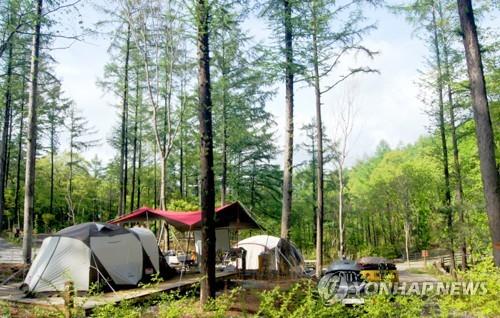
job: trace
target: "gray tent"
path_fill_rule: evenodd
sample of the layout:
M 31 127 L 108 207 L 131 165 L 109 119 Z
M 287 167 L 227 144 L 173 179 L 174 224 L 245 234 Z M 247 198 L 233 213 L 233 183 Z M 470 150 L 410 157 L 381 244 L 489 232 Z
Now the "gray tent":
M 72 280 L 77 291 L 88 291 L 91 284 L 98 283 L 112 288 L 137 286 L 139 282 L 148 280 L 152 274 L 159 274 L 165 278 L 172 276 L 176 272 L 167 265 L 162 254 L 157 245 L 155 236 L 151 231 L 141 228 L 126 229 L 118 225 L 97 223 L 85 223 L 66 228 L 45 239 L 29 271 L 22 287 L 26 292 L 46 292 L 63 290 L 66 281 Z

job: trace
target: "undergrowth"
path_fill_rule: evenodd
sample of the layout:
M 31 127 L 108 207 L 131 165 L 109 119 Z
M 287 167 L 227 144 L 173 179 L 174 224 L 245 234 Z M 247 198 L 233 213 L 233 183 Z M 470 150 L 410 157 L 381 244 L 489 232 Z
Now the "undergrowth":
M 194 289 L 187 293 L 173 292 L 160 294 L 145 301 L 136 302 L 124 301 L 118 304 L 111 304 L 98 307 L 93 311 L 91 316 L 97 318 L 125 318 L 148 317 L 163 318 L 204 317 L 219 318 L 235 316 L 245 317 L 286 318 L 332 317 L 391 318 L 434 317 L 500 317 L 500 269 L 495 267 L 491 259 L 476 265 L 466 272 L 459 272 L 459 280 L 465 282 L 483 283 L 486 292 L 469 295 L 438 295 L 434 294 L 423 296 L 411 295 L 391 295 L 379 294 L 365 297 L 364 305 L 352 306 L 345 306 L 339 303 L 326 304 L 319 296 L 314 282 L 307 280 L 299 282 L 287 289 L 276 288 L 265 291 L 257 291 L 260 295 L 260 304 L 256 315 L 249 315 L 246 311 L 240 312 L 231 312 L 234 304 L 239 303 L 245 305 L 245 297 L 250 292 L 255 293 L 255 290 L 245 291 L 240 288 L 236 288 L 227 293 L 223 293 L 203 306 L 199 304 L 198 297 Z M 62 312 L 37 309 L 30 312 L 30 316 L 39 317 L 62 317 Z M 12 317 L 8 304 L 0 302 L 0 317 Z M 83 311 L 75 308 L 74 317 L 83 317 Z M 155 281 L 145 287 L 154 287 Z

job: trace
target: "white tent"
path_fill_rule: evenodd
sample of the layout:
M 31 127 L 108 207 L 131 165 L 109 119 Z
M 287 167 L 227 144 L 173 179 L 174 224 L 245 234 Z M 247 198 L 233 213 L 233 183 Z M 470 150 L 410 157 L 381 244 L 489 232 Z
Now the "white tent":
M 270 264 L 271 266 L 270 270 L 278 270 L 279 268 L 280 262 L 285 262 L 291 270 L 301 274 L 303 271 L 303 266 L 304 262 L 301 254 L 297 248 L 292 243 L 277 237 L 266 235 L 257 235 L 245 239 L 237 243 L 235 247 L 239 248 L 240 247 L 246 249 L 246 269 L 253 270 L 259 269 L 259 255 L 265 253 L 269 253 L 271 256 Z M 242 264 L 237 264 L 240 269 Z
M 22 288 L 28 292 L 38 292 L 59 291 L 63 290 L 66 281 L 72 280 L 77 291 L 87 291 L 92 283 L 99 282 L 109 286 L 136 286 L 141 280 L 147 280 L 149 274 L 160 273 L 165 277 L 171 274 L 160 253 L 153 233 L 147 229 L 135 228 L 128 230 L 117 225 L 93 223 L 83 223 L 62 230 L 55 235 L 45 239 L 28 273 Z

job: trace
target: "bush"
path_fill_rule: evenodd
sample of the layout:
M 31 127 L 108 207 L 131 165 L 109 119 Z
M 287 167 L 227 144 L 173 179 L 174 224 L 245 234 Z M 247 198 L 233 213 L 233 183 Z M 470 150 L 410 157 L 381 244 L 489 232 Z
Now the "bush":
M 500 308 L 499 304 L 500 294 L 500 268 L 495 266 L 492 257 L 472 267 L 469 271 L 463 272 L 459 272 L 460 280 L 466 282 L 474 282 L 476 283 L 483 282 L 486 289 L 486 293 L 477 293 L 473 295 L 445 295 L 440 298 L 438 302 L 442 317 L 447 317 L 456 315 L 461 316 L 471 315 L 475 317 L 496 317 L 500 316 Z
M 278 286 L 272 290 L 263 292 L 261 296 L 261 301 L 259 310 L 257 317 L 281 318 L 285 318 L 328 317 L 354 317 L 354 313 L 347 308 L 340 304 L 335 304 L 331 306 L 327 306 L 319 297 L 316 291 L 316 286 L 311 282 L 296 283 L 290 290 L 281 291 Z
M 123 301 L 118 304 L 109 304 L 95 308 L 92 317 L 97 318 L 137 318 L 141 317 L 141 312 L 140 308 L 135 307 L 128 301 Z
M 158 316 L 162 318 L 177 318 L 189 316 L 195 316 L 197 310 L 198 304 L 196 299 L 192 297 L 184 296 L 179 296 L 179 293 L 165 293 L 161 295 L 160 303 L 159 301 L 158 306 Z
M 419 296 L 395 296 L 379 294 L 365 299 L 365 304 L 358 308 L 358 317 L 375 318 L 409 318 L 418 317 L 422 315 L 425 302 Z

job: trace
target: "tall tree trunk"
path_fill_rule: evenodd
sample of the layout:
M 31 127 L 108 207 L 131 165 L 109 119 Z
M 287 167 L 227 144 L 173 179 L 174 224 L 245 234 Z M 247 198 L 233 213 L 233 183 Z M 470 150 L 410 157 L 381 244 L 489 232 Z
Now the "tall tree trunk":
M 227 137 L 228 139 L 227 132 L 227 122 L 226 99 L 226 95 L 225 78 L 224 69 L 222 76 L 223 80 L 222 104 L 222 123 L 223 127 L 222 142 L 222 165 L 221 188 L 221 206 L 225 205 L 226 200 L 227 182 Z
M 311 136 L 311 141 L 312 145 L 311 149 L 312 153 L 311 172 L 311 198 L 313 203 L 311 207 L 313 216 L 313 221 L 312 219 L 313 227 L 313 243 L 316 247 L 317 229 L 317 174 L 316 143 L 317 141 L 313 133 Z
M 338 170 L 339 186 L 339 192 L 338 196 L 339 202 L 338 211 L 339 211 L 338 215 L 339 237 L 339 257 L 343 258 L 345 255 L 344 229 L 343 200 L 344 198 L 343 193 L 344 189 L 343 174 L 343 164 L 339 164 Z
M 42 13 L 42 0 L 37 0 L 36 5 L 36 19 L 32 43 L 32 48 L 29 97 L 27 149 L 26 160 L 25 191 L 24 210 L 23 243 L 23 260 L 25 264 L 31 264 L 34 207 L 35 181 L 36 140 L 37 134 L 37 116 L 36 112 L 37 108 L 38 84 L 39 59 L 40 55 L 40 33 Z
M 285 44 L 285 68 L 286 122 L 286 132 L 285 157 L 283 174 L 282 203 L 281 226 L 281 238 L 289 239 L 290 220 L 292 207 L 292 194 L 293 190 L 292 186 L 293 166 L 293 135 L 294 131 L 293 118 L 294 98 L 293 93 L 294 81 L 292 35 L 292 24 L 291 20 L 292 16 L 292 10 L 290 0 L 283 0 L 284 12 L 284 22 L 285 36 L 284 40 Z
M 406 259 L 407 267 L 410 268 L 410 264 L 409 247 L 410 227 L 408 221 L 405 218 L 404 224 L 405 242 L 405 247 Z
M 12 61 L 13 57 L 12 50 L 13 50 L 11 42 L 9 43 L 8 47 L 7 78 L 6 77 L 5 99 L 4 120 L 3 125 L 2 138 L 0 146 L 0 234 L 2 231 L 2 224 L 3 216 L 5 208 L 5 197 L 6 177 L 8 173 L 7 164 L 7 155 L 9 143 L 9 133 L 11 117 L 12 91 L 12 71 L 13 65 Z
M 120 142 L 121 147 L 120 158 L 120 193 L 119 208 L 118 215 L 122 215 L 125 213 L 127 190 L 127 147 L 128 149 L 127 140 L 127 123 L 128 111 L 129 69 L 130 47 L 131 28 L 130 23 L 127 23 L 127 33 L 125 53 L 124 78 L 123 96 L 122 109 L 121 135 Z
M 133 148 L 132 169 L 131 192 L 130 207 L 130 211 L 134 211 L 135 199 L 135 194 L 136 172 L 136 160 L 137 156 L 138 132 L 138 123 L 139 89 L 139 74 L 137 74 L 136 83 L 136 99 L 135 103 L 134 124 L 134 131 Z
M 171 55 L 169 63 L 166 63 L 165 68 L 166 87 L 164 119 L 163 124 L 164 128 L 162 142 L 159 146 L 161 159 L 160 166 L 161 171 L 160 172 L 160 208 L 166 211 L 167 205 L 166 207 L 167 177 L 167 169 L 168 159 L 171 149 L 172 132 L 171 121 L 171 106 L 173 83 L 174 54 L 174 48 L 170 45 L 170 53 Z M 170 225 L 166 225 L 168 231 Z M 161 140 L 157 137 L 157 141 Z M 168 134 L 168 140 L 166 139 Z
M 14 210 L 16 214 L 17 218 L 17 227 L 19 230 L 21 226 L 20 223 L 20 206 L 19 202 L 20 198 L 21 173 L 21 167 L 22 153 L 23 149 L 22 149 L 24 129 L 24 119 L 25 89 L 26 81 L 23 76 L 22 83 L 22 95 L 20 103 L 21 103 L 20 116 L 19 133 L 18 137 L 17 154 L 16 181 L 15 191 L 14 206 Z
M 439 112 L 439 126 L 442 148 L 443 170 L 445 186 L 445 192 L 444 203 L 446 211 L 446 218 L 448 233 L 450 241 L 450 248 L 449 246 L 451 261 L 450 270 L 454 276 L 456 267 L 455 265 L 453 231 L 453 210 L 451 206 L 450 176 L 449 171 L 448 149 L 446 137 L 444 113 L 443 88 L 443 81 L 441 61 L 441 55 L 439 43 L 438 29 L 435 12 L 435 8 L 434 5 L 432 9 L 433 37 L 433 43 L 436 55 L 437 77 L 437 88 Z
M 179 189 L 180 197 L 184 199 L 184 137 L 183 132 L 184 134 L 183 124 L 183 120 L 182 115 L 180 119 L 181 123 L 179 141 Z
M 11 105 L 9 113 L 9 124 L 7 140 L 7 152 L 6 156 L 5 173 L 4 181 L 5 185 L 4 184 L 5 188 L 7 188 L 9 177 L 11 158 L 11 143 L 12 139 L 13 123 L 13 109 Z
M 54 120 L 55 122 L 54 114 L 52 114 L 51 122 L 50 135 L 50 146 L 51 150 L 50 155 L 50 196 L 49 201 L 50 209 L 50 213 L 53 213 L 54 193 L 54 164 L 55 142 L 55 125 Z M 54 112 L 53 108 L 51 111 Z
M 320 277 L 322 273 L 323 249 L 323 227 L 324 205 L 324 182 L 323 159 L 323 133 L 321 107 L 321 99 L 319 65 L 318 48 L 317 43 L 318 27 L 316 2 L 314 1 L 312 5 L 313 29 L 313 35 L 312 39 L 313 49 L 314 77 L 315 104 L 316 114 L 316 124 L 317 160 L 316 183 L 317 190 L 316 191 L 316 250 L 316 276 Z
M 69 214 L 72 224 L 74 225 L 76 224 L 75 207 L 73 200 L 73 171 L 74 159 L 73 161 L 74 153 L 74 133 L 75 114 L 73 109 L 71 115 L 72 124 L 71 122 L 70 141 L 70 152 L 69 169 L 69 173 L 68 194 L 67 199 Z
M 449 59 L 449 47 L 444 38 L 443 39 L 443 50 L 445 69 L 446 81 L 447 85 L 446 85 L 449 108 L 450 126 L 452 140 L 453 158 L 453 167 L 456 181 L 455 190 L 455 206 L 459 213 L 459 221 L 462 228 L 461 241 L 462 239 L 461 248 L 462 255 L 461 258 L 461 262 L 462 270 L 466 270 L 467 266 L 467 250 L 466 239 L 464 233 L 465 225 L 463 201 L 463 186 L 461 172 L 461 168 L 459 156 L 458 140 L 456 132 L 456 124 L 453 95 L 451 86 L 452 82 Z M 439 13 L 442 19 L 442 10 L 439 6 Z
M 157 149 L 157 144 L 158 143 L 154 142 L 154 166 L 154 186 L 153 184 L 154 192 L 154 202 L 153 204 L 155 209 L 157 207 L 158 195 L 157 184 L 158 186 L 157 175 L 157 162 L 158 158 Z
M 255 207 L 256 195 L 255 182 L 256 164 L 255 160 L 252 160 L 252 172 L 251 176 L 250 193 L 250 204 L 252 211 Z
M 221 48 L 222 54 L 221 70 L 222 90 L 222 131 L 223 129 L 222 138 L 222 163 L 221 186 L 221 205 L 225 205 L 226 200 L 227 182 L 227 140 L 228 136 L 227 121 L 227 103 L 226 99 L 227 92 L 226 79 L 227 75 L 225 55 L 225 44 L 223 39 Z
M 479 153 L 480 166 L 490 230 L 492 239 L 493 253 L 496 266 L 500 267 L 500 178 L 495 157 L 495 148 L 494 137 L 492 128 L 483 70 L 481 57 L 473 11 L 471 0 L 457 0 L 461 26 L 463 34 L 463 40 L 465 49 L 467 65 L 476 130 L 476 134 Z
M 141 202 L 141 181 L 142 161 L 142 130 L 143 132 L 142 123 L 142 117 L 140 122 L 139 129 L 139 149 L 138 160 L 137 181 L 137 198 L 136 209 L 140 208 Z
M 212 110 L 210 79 L 209 52 L 209 9 L 207 0 L 197 0 L 196 12 L 198 28 L 197 41 L 197 50 L 199 66 L 198 72 L 199 92 L 199 126 L 201 142 L 200 147 L 201 208 L 202 218 L 202 225 L 201 232 L 202 240 L 201 273 L 202 277 L 200 291 L 200 299 L 201 303 L 205 303 L 211 298 L 215 298 L 215 227 L 214 223 L 215 211 L 215 198 L 214 183 L 213 160 Z
M 166 210 L 166 172 L 167 174 L 166 167 L 166 158 L 162 155 L 161 154 L 160 167 L 160 196 L 159 201 L 160 209 L 165 210 Z M 168 223 L 167 226 L 168 228 Z

